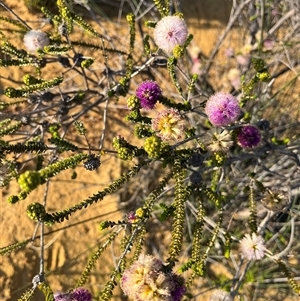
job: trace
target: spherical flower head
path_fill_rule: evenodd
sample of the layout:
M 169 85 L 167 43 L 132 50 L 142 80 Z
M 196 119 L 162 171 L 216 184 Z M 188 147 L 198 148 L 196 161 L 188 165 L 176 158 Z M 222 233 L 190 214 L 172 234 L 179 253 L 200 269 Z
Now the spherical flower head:
M 259 260 L 263 258 L 265 254 L 266 249 L 263 237 L 254 233 L 250 234 L 246 234 L 244 238 L 240 241 L 241 250 L 243 257 L 249 260 Z
M 130 267 L 125 271 L 121 279 L 120 285 L 125 294 L 130 297 L 135 298 L 137 291 L 141 289 L 141 288 L 146 282 L 148 277 L 154 277 L 162 268 L 162 262 L 156 258 L 150 255 L 140 255 L 139 259 Z
M 218 92 L 210 97 L 207 102 L 206 106 L 205 111 L 210 121 L 213 125 L 220 126 L 226 126 L 236 121 L 240 114 L 240 108 L 237 99 L 229 93 L 222 92 Z
M 271 191 L 270 189 L 266 189 L 264 195 L 264 196 L 261 201 L 264 206 L 265 207 L 269 210 L 274 212 L 278 211 L 282 211 L 287 205 L 288 196 L 287 192 L 286 192 L 279 190 L 276 189 Z
M 171 295 L 171 291 L 170 291 L 173 287 L 173 283 L 171 283 L 169 278 L 165 273 L 161 272 L 154 274 L 148 274 L 145 279 L 145 283 L 139 287 L 139 288 L 136 292 L 135 296 L 135 300 L 140 301 L 172 301 Z
M 87 289 L 80 287 L 78 288 L 76 288 L 71 294 L 71 300 L 74 301 L 91 301 L 92 299 L 92 295 Z
M 206 134 L 203 141 L 207 149 L 212 152 L 225 152 L 229 150 L 229 149 L 233 144 L 232 138 L 230 132 L 225 129 L 226 130 L 222 130 L 219 128 L 211 128 Z
M 152 119 L 152 128 L 161 139 L 165 141 L 177 140 L 181 138 L 183 134 L 184 130 L 183 118 L 180 114 L 176 109 L 171 108 L 162 111 L 158 113 L 157 117 Z
M 186 24 L 184 20 L 177 16 L 166 16 L 159 21 L 156 25 L 154 32 L 154 40 L 157 46 L 169 54 L 172 52 L 175 46 L 180 45 L 182 46 L 187 40 L 188 32 Z
M 233 301 L 233 299 L 228 292 L 221 290 L 218 290 L 214 291 L 209 300 L 210 301 Z
M 172 301 L 180 301 L 186 292 L 186 288 L 184 284 L 184 278 L 176 274 L 172 273 L 169 277 L 170 277 L 170 280 L 173 284 L 171 289 L 171 293 Z
M 155 81 L 149 81 L 151 80 L 144 82 L 139 85 L 136 91 L 136 96 L 139 98 L 141 107 L 145 109 L 153 109 L 158 100 L 161 95 L 161 90 L 159 86 Z
M 40 49 L 43 49 L 44 47 L 49 45 L 49 40 L 47 34 L 39 30 L 30 30 L 30 31 L 26 33 L 23 40 L 25 46 L 29 52 L 35 52 Z
M 261 140 L 261 136 L 260 132 L 258 128 L 252 125 L 248 125 L 242 127 L 237 137 L 238 144 L 243 148 L 253 148 L 257 146 L 260 142 Z

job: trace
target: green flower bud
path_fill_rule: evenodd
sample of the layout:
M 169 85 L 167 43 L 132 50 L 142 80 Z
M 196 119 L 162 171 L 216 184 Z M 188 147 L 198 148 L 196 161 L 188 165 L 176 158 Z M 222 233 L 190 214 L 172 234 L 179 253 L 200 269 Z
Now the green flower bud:
M 154 159 L 159 158 L 159 157 L 161 153 L 161 140 L 159 137 L 155 136 L 151 136 L 146 139 L 144 143 L 144 150 L 148 153 L 149 157 Z
M 133 110 L 136 109 L 140 108 L 140 102 L 138 98 L 134 95 L 130 96 L 127 100 L 127 104 L 128 108 Z
M 27 171 L 20 175 L 20 176 L 18 180 L 19 185 L 22 190 L 26 192 L 29 192 L 35 189 L 41 182 L 41 177 L 39 173 L 40 172 L 31 171 Z
M 7 200 L 9 202 L 7 203 L 13 204 L 17 203 L 19 200 L 18 196 L 14 195 L 10 196 L 9 196 Z
M 214 153 L 213 155 L 213 159 L 216 165 L 218 166 L 222 166 L 226 159 L 226 155 L 221 153 Z
M 118 150 L 118 157 L 123 160 L 132 160 L 135 156 L 135 155 L 134 151 L 128 148 L 124 147 L 120 147 Z
M 266 71 L 266 72 L 257 73 L 256 75 L 259 80 L 263 82 L 268 82 L 270 78 L 270 74 Z
M 43 205 L 39 203 L 32 203 L 27 207 L 26 212 L 29 218 L 36 221 L 42 221 L 46 214 L 46 211 Z
M 179 45 L 176 45 L 173 50 L 173 54 L 176 59 L 180 58 L 184 55 L 185 49 L 185 48 Z

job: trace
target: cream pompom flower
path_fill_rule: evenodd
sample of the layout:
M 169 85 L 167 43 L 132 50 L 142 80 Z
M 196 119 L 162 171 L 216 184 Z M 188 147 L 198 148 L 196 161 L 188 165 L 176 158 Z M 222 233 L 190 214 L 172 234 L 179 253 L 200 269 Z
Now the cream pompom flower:
M 169 108 L 158 113 L 157 117 L 152 119 L 152 128 L 156 133 L 156 135 L 162 139 L 164 141 L 177 140 L 182 138 L 184 131 L 185 126 L 184 125 L 184 120 L 178 110 L 171 108 Z
M 223 290 L 216 290 L 211 296 L 209 300 L 210 301 L 233 301 L 233 299 L 228 292 L 227 292 Z
M 49 41 L 47 34 L 39 30 L 29 30 L 25 35 L 23 41 L 25 46 L 29 52 L 35 52 L 40 49 L 42 49 L 45 47 L 43 46 L 48 46 L 50 42 Z
M 121 288 L 126 295 L 133 301 L 181 301 L 183 296 L 186 291 L 183 278 L 169 271 L 166 271 L 162 261 L 150 255 L 140 255 L 137 261 L 127 269 L 125 270 L 120 282 Z
M 232 138 L 230 133 L 229 131 L 225 129 L 223 130 L 219 128 L 211 128 L 206 134 L 203 140 L 204 143 L 207 149 L 212 152 L 227 152 L 229 149 L 233 144 Z
M 244 238 L 240 241 L 241 250 L 243 257 L 249 260 L 259 260 L 263 258 L 265 254 L 266 249 L 265 244 L 263 237 L 254 233 L 250 234 L 246 234 Z
M 188 34 L 188 30 L 186 24 L 184 20 L 177 16 L 166 16 L 159 21 L 156 26 L 154 30 L 154 40 L 157 46 L 169 54 L 173 51 L 174 47 L 179 45 L 182 46 L 186 42 Z
M 125 294 L 131 297 L 135 297 L 137 290 L 147 282 L 147 277 L 151 276 L 154 277 L 163 266 L 161 261 L 152 256 L 148 255 L 140 255 L 139 259 L 128 269 L 125 271 L 121 280 L 121 287 Z

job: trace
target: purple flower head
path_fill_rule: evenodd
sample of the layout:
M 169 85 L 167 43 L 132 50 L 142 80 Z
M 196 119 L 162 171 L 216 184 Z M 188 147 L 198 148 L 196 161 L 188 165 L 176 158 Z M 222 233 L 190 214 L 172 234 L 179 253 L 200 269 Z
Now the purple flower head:
M 81 288 L 76 288 L 71 294 L 71 300 L 74 301 L 91 301 L 92 299 L 92 295 L 87 289 L 80 287 Z
M 257 146 L 260 143 L 261 139 L 261 135 L 259 129 L 256 127 L 251 125 L 247 125 L 247 126 L 242 127 L 237 137 L 238 144 L 243 148 L 253 148 Z
M 161 95 L 161 90 L 158 84 L 154 81 L 145 81 L 139 85 L 136 91 L 136 96 L 139 98 L 141 106 L 145 109 L 153 109 L 156 103 Z
M 38 49 L 42 49 L 45 47 L 43 46 L 48 46 L 50 42 L 49 41 L 47 34 L 39 30 L 29 30 L 25 35 L 23 40 L 25 46 L 29 52 L 34 52 L 38 50 Z
M 184 279 L 180 276 L 173 273 L 172 274 L 170 277 L 173 283 L 174 283 L 172 291 L 171 290 L 172 301 L 180 301 L 185 293 L 186 293 L 186 288 L 184 285 Z
M 186 41 L 188 34 L 187 26 L 184 20 L 177 16 L 166 16 L 159 21 L 156 26 L 154 30 L 154 39 L 157 46 L 163 50 L 168 53 L 172 52 L 175 46 L 180 45 L 182 46 Z
M 207 102 L 206 106 L 205 111 L 210 121 L 213 125 L 220 126 L 225 126 L 236 121 L 240 114 L 240 108 L 237 99 L 229 93 L 222 92 L 218 92 L 210 97 Z

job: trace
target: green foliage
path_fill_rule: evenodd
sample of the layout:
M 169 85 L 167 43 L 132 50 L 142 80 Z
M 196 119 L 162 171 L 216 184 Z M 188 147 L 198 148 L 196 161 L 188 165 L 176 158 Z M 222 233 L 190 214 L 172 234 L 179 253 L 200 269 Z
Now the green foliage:
M 28 239 L 26 240 L 9 245 L 10 246 L 0 248 L 0 255 L 7 255 L 14 251 L 24 247 L 27 245 L 32 241 L 32 239 Z
M 48 88 L 51 88 L 58 85 L 63 82 L 63 77 L 57 77 L 51 80 L 41 80 L 40 83 L 34 84 L 29 84 L 26 86 L 22 88 L 18 89 L 11 87 L 6 88 L 4 93 L 7 97 L 12 98 L 16 98 L 23 97 L 27 96 L 35 91 L 44 90 Z
M 34 294 L 35 290 L 32 288 L 28 288 L 30 289 L 27 289 L 17 301 L 30 301 Z
M 102 254 L 107 248 L 110 244 L 112 244 L 115 239 L 119 233 L 121 231 L 114 231 L 109 237 L 103 245 L 99 245 L 99 246 L 95 252 L 93 253 L 84 270 L 82 274 L 75 287 L 81 287 L 85 285 L 91 272 L 98 260 Z
M 124 174 L 118 179 L 114 181 L 107 187 L 103 190 L 97 193 L 85 200 L 74 206 L 61 211 L 50 214 L 46 216 L 45 221 L 47 224 L 51 225 L 62 222 L 66 219 L 68 219 L 71 214 L 101 200 L 107 195 L 115 192 L 126 183 L 129 179 L 137 174 L 142 166 L 146 165 L 146 163 L 142 163 L 144 164 L 134 166 L 131 170 Z M 53 172 L 53 169 L 50 168 L 50 172 Z M 56 166 L 59 166 L 60 161 Z M 55 174 L 50 173 L 53 175 Z
M 14 153 L 14 154 L 21 153 L 31 153 L 35 152 L 39 153 L 44 152 L 49 148 L 47 146 L 40 142 L 29 141 L 27 144 L 19 143 L 14 144 L 2 143 L 4 144 L 0 145 L 0 149 L 3 154 Z
M 13 122 L 9 119 L 6 119 L 5 123 L 2 123 L 0 126 L 0 137 L 3 137 L 9 134 L 13 134 L 14 133 L 22 126 L 22 122 L 18 121 L 20 122 L 11 123 Z M 10 123 L 12 124 L 9 124 Z
M 50 287 L 46 282 L 43 282 L 38 284 L 38 288 L 42 291 L 45 297 L 45 300 L 48 301 L 55 301 L 55 299 L 52 291 Z
M 175 187 L 175 197 L 174 204 L 175 210 L 174 215 L 172 235 L 169 251 L 169 255 L 168 262 L 172 264 L 175 262 L 182 248 L 184 228 L 185 222 L 185 203 L 190 193 L 188 189 L 185 185 L 183 180 L 185 176 L 186 171 L 182 167 L 179 160 L 174 161 L 174 177 L 176 182 Z
M 173 56 L 174 57 L 170 56 L 168 60 L 167 66 L 170 76 L 171 80 L 175 86 L 179 94 L 182 95 L 183 91 L 183 90 L 178 81 L 176 71 L 177 59 Z
M 169 13 L 170 1 L 168 0 L 153 0 L 153 1 L 156 6 L 162 17 L 167 16 Z

